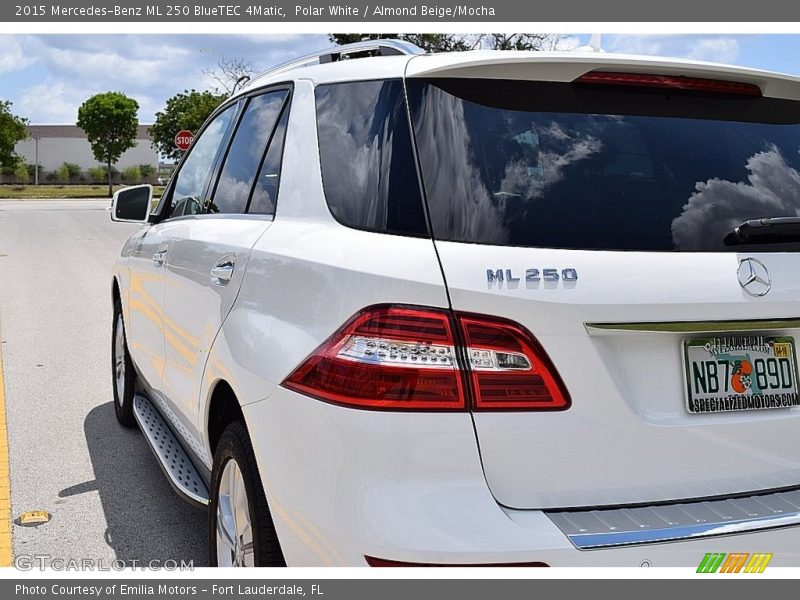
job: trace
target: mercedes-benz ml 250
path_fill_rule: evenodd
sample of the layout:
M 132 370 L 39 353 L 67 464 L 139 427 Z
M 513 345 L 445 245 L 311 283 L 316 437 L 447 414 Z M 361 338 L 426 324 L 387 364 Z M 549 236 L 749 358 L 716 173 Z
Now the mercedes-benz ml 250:
M 139 425 L 178 493 L 208 510 L 210 557 L 217 565 L 697 565 L 706 552 L 770 552 L 776 565 L 800 563 L 800 408 L 797 358 L 800 314 L 800 80 L 778 74 L 700 62 L 594 53 L 467 52 L 426 55 L 403 43 L 387 41 L 341 47 L 275 68 L 226 101 L 208 118 L 153 210 L 148 186 L 122 190 L 112 204 L 113 219 L 144 222 L 123 246 L 111 283 L 114 308 L 112 355 L 116 412 L 122 425 Z

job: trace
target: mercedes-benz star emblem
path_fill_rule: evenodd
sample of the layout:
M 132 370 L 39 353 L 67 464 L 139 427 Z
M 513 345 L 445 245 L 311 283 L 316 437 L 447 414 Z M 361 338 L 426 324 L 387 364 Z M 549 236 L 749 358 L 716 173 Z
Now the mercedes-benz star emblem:
M 737 274 L 740 285 L 747 293 L 753 296 L 763 296 L 770 291 L 772 283 L 769 273 L 765 265 L 758 260 L 753 258 L 745 258 L 740 261 Z

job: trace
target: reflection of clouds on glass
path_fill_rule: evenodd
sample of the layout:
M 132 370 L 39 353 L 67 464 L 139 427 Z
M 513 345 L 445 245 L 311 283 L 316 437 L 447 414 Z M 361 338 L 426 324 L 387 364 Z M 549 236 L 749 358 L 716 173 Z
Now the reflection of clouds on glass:
M 319 137 L 336 140 L 339 145 L 339 153 L 326 156 L 326 170 L 330 173 L 347 174 L 347 177 L 329 177 L 324 183 L 329 198 L 351 198 L 356 190 L 364 204 L 356 202 L 332 203 L 331 208 L 337 212 L 337 216 L 348 222 L 361 221 L 382 223 L 386 221 L 385 209 L 387 204 L 379 200 L 387 197 L 389 182 L 388 176 L 392 159 L 392 145 L 393 127 L 389 119 L 364 118 L 364 115 L 392 115 L 392 110 L 386 111 L 380 106 L 382 93 L 387 88 L 379 83 L 372 82 L 359 86 L 359 93 L 348 97 L 347 102 L 340 102 L 340 98 L 326 90 L 317 93 Z
M 256 183 L 248 212 L 253 213 L 274 214 L 279 181 L 280 169 L 280 163 L 282 155 L 288 112 L 287 108 L 283 113 L 276 127 Z
M 421 116 L 416 125 L 419 137 L 431 140 L 446 140 L 448 160 L 436 160 L 435 155 L 423 158 L 436 165 L 435 169 L 425 169 L 425 185 L 430 197 L 458 199 L 451 202 L 435 202 L 430 207 L 433 222 L 450 221 L 449 230 L 456 239 L 480 239 L 484 236 L 501 240 L 509 239 L 496 204 L 481 180 L 480 172 L 470 152 L 472 142 L 467 127 L 463 103 L 455 97 L 442 93 L 432 93 L 429 89 L 424 98 L 427 107 L 420 111 Z
M 534 165 L 525 160 L 516 160 L 506 164 L 500 190 L 504 196 L 520 196 L 526 198 L 538 198 L 542 196 L 546 188 L 555 184 L 563 179 L 566 167 L 573 163 L 583 160 L 600 151 L 603 146 L 602 141 L 588 134 L 567 132 L 559 123 L 552 121 L 549 125 L 536 128 L 539 137 L 550 150 L 538 152 L 538 164 Z
M 219 181 L 218 190 L 214 202 L 217 205 L 216 210 L 220 212 L 239 212 L 237 209 L 243 208 L 246 204 L 248 199 L 251 187 L 251 181 L 246 181 L 238 180 L 230 176 L 231 175 L 224 172 Z
M 749 219 L 778 216 L 800 216 L 800 173 L 788 165 L 777 147 L 772 146 L 767 150 L 757 153 L 748 159 L 746 167 L 749 172 L 748 182 L 732 182 L 716 178 L 696 183 L 696 191 L 689 199 L 681 215 L 674 219 L 671 227 L 675 249 L 686 251 L 706 251 L 719 249 L 720 241 L 738 225 Z
M 558 151 L 549 151 L 541 153 L 541 159 L 545 182 L 545 186 L 552 185 L 562 180 L 565 168 L 571 164 L 585 159 L 601 150 L 603 145 L 600 140 L 590 135 L 575 134 L 562 139 L 567 147 Z
M 175 186 L 175 196 L 177 200 L 184 197 L 190 197 L 199 198 L 207 180 L 211 164 L 214 159 L 223 134 L 229 123 L 232 112 L 228 109 L 213 121 L 199 137 L 182 167 Z
M 255 175 L 286 94 L 284 90 L 257 96 L 250 101 L 232 142 L 215 195 L 214 204 L 217 211 L 225 213 L 238 213 L 244 210 Z

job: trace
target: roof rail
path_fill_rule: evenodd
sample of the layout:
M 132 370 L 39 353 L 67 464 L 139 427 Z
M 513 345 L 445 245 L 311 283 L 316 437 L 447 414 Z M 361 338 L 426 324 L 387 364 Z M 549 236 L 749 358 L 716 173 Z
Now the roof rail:
M 411 55 L 425 54 L 424 50 L 409 42 L 395 39 L 380 39 L 378 40 L 370 40 L 331 47 L 324 50 L 297 58 L 278 65 L 260 74 L 252 80 L 250 84 L 266 77 L 300 68 L 347 59 L 349 54 L 368 53 L 372 52 L 374 56 Z

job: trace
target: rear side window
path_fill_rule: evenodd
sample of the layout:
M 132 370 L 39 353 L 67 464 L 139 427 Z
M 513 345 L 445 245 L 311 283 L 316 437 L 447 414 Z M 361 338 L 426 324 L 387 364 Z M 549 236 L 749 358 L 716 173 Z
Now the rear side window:
M 224 163 L 214 195 L 208 210 L 213 213 L 241 213 L 245 212 L 254 182 L 287 95 L 288 91 L 284 89 L 259 95 L 250 99 L 234 135 Z
M 351 227 L 373 231 L 419 236 L 428 235 L 413 151 L 402 82 L 398 79 L 324 85 L 316 87 L 316 101 L 319 147 L 324 191 L 331 212 L 338 221 Z
M 762 239 L 745 243 L 730 236 L 734 229 L 746 220 L 800 215 L 800 103 L 787 100 L 563 83 L 452 79 L 408 80 L 409 102 L 435 239 L 498 245 L 579 249 L 665 251 L 799 251 L 800 242 Z

